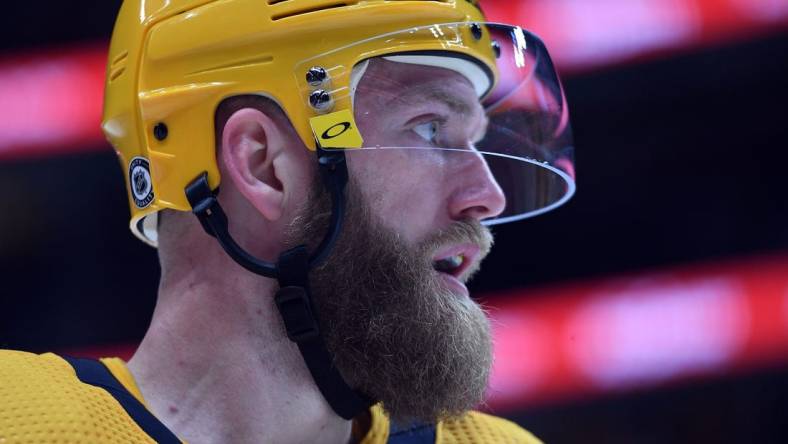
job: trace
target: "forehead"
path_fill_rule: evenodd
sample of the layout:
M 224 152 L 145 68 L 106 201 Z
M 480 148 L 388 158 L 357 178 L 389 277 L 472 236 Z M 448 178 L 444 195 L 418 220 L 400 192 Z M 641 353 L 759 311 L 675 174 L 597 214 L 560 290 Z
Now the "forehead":
M 470 115 L 481 109 L 474 87 L 466 77 L 450 69 L 407 63 L 394 62 L 380 58 L 370 60 L 355 92 L 355 98 L 358 106 L 368 108 L 382 108 L 388 111 L 398 110 L 404 107 L 417 106 L 436 102 L 446 105 L 451 111 L 461 114 Z

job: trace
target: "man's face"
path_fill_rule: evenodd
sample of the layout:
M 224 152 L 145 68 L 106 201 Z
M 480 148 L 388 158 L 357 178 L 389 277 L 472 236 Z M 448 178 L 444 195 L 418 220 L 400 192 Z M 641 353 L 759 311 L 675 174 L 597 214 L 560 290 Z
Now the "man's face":
M 363 194 L 374 206 L 375 213 L 389 228 L 395 229 L 404 240 L 412 243 L 422 240 L 454 221 L 466 218 L 480 219 L 500 214 L 505 204 L 505 199 L 482 156 L 475 151 L 474 144 L 484 137 L 488 121 L 471 83 L 462 75 L 446 69 L 392 62 L 382 59 L 372 59 L 358 86 L 355 97 L 355 117 L 366 147 L 385 148 L 348 151 L 347 157 L 351 175 L 358 179 Z
M 430 150 L 398 149 L 360 151 L 347 155 L 351 179 L 347 189 L 348 201 L 344 229 L 327 262 L 311 272 L 310 281 L 320 325 L 336 364 L 350 385 L 379 400 L 394 418 L 432 421 L 460 414 L 481 402 L 492 362 L 489 322 L 480 307 L 470 299 L 464 286 L 490 248 L 493 238 L 478 220 L 503 210 L 503 196 L 478 153 L 472 153 L 472 142 L 483 132 L 486 119 L 470 84 L 457 74 L 446 70 L 379 61 L 371 64 L 356 93 L 356 118 L 367 146 L 396 147 L 446 146 L 463 149 L 465 153 Z M 291 241 L 315 246 L 324 235 L 330 214 L 330 198 L 317 182 L 307 208 L 292 222 Z M 448 255 L 461 256 L 462 264 L 454 269 L 436 261 Z

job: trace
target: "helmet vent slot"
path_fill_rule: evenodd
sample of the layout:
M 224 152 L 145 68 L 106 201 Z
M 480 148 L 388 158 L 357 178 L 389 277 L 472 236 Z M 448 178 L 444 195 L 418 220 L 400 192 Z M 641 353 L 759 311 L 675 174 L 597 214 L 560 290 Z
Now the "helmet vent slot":
M 110 70 L 109 81 L 111 82 L 115 80 L 119 77 L 125 72 L 125 68 L 126 62 L 128 55 L 128 50 L 122 52 L 114 58 L 111 62 L 110 66 Z
M 224 64 L 206 67 L 188 73 L 186 76 L 200 75 L 230 69 L 247 68 L 270 63 L 275 59 L 269 54 L 263 54 L 252 58 L 235 60 Z
M 125 65 L 120 67 L 112 70 L 109 77 L 110 82 L 114 81 L 119 77 L 125 72 Z
M 345 7 L 357 3 L 354 1 L 350 1 L 348 2 L 328 2 L 324 4 L 310 7 L 311 8 L 297 9 L 271 15 L 271 20 L 275 21 L 287 18 L 329 9 Z M 291 1 L 289 0 L 279 0 L 280 2 Z M 276 0 L 270 0 L 273 1 L 278 1 Z
M 128 51 L 126 50 L 121 53 L 113 59 L 112 64 L 113 67 L 122 62 L 126 59 L 128 55 Z

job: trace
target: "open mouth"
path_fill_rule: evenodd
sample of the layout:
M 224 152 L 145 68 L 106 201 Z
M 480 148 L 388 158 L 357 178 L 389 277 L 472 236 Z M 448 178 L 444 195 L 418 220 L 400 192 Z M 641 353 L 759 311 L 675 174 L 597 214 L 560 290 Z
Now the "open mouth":
M 437 271 L 443 273 L 449 274 L 456 277 L 460 275 L 462 267 L 466 260 L 465 255 L 456 255 L 441 259 L 433 262 L 433 268 Z
M 471 265 L 479 252 L 479 248 L 474 245 L 464 245 L 462 246 L 455 246 L 443 251 L 433 259 L 433 267 L 437 272 L 447 274 L 459 279 L 463 274 Z

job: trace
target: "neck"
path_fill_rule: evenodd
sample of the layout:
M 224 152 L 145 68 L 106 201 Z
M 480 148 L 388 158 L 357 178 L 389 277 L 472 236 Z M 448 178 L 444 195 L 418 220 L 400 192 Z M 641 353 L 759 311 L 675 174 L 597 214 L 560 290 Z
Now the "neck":
M 248 442 L 299 443 L 313 442 L 346 443 L 350 438 L 351 422 L 341 418 L 333 412 L 316 387 L 295 344 L 287 339 L 273 301 L 274 281 L 255 276 L 230 263 L 197 271 L 191 270 L 181 273 L 163 273 L 157 305 L 150 328 L 129 365 L 150 410 L 179 437 L 193 443 L 244 443 Z

